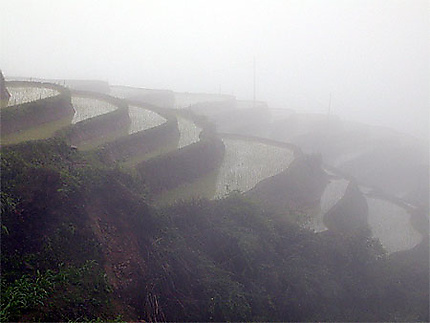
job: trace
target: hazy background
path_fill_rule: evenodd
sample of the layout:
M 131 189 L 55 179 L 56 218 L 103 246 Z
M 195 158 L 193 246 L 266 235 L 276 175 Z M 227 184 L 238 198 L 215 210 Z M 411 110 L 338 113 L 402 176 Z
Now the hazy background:
M 253 60 L 255 56 L 257 76 L 257 99 L 267 101 L 271 107 L 293 109 L 301 111 L 327 112 L 330 93 L 332 93 L 332 112 L 343 117 L 391 127 L 425 138 L 429 136 L 430 84 L 430 1 L 412 0 L 361 0 L 357 1 L 339 0 L 298 1 L 278 0 L 244 1 L 204 0 L 69 0 L 54 1 L 42 0 L 0 0 L 0 67 L 6 76 L 26 76 L 50 78 L 102 79 L 111 83 L 153 88 L 164 88 L 179 91 L 235 94 L 240 99 L 253 99 Z

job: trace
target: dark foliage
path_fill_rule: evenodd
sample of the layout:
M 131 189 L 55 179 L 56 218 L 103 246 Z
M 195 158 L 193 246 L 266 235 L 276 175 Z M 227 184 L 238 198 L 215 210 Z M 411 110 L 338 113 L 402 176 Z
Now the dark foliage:
M 378 242 L 371 239 L 365 233 L 343 234 L 331 232 L 317 235 L 292 224 L 285 218 L 266 211 L 254 203 L 239 196 L 232 196 L 224 200 L 214 202 L 199 200 L 189 203 L 182 203 L 163 212 L 164 229 L 157 239 L 152 252 L 153 274 L 149 279 L 152 283 L 151 295 L 156 298 L 159 311 L 167 321 L 389 321 L 411 318 L 425 320 L 428 316 L 428 307 L 414 308 L 398 304 L 399 297 L 408 302 L 416 302 L 416 295 L 407 289 L 413 282 L 403 279 L 405 289 L 396 289 L 397 296 L 391 295 L 393 280 L 392 261 L 384 256 Z M 428 299 L 421 288 L 420 300 Z M 399 265 L 398 270 L 405 273 L 405 268 Z
M 121 313 L 127 320 L 164 321 L 428 321 L 428 239 L 412 250 L 386 257 L 378 243 L 361 230 L 315 234 L 290 222 L 287 216 L 271 211 L 253 201 L 236 194 L 219 201 L 198 200 L 180 203 L 164 210 L 154 210 L 146 202 L 145 191 L 138 179 L 118 168 L 105 166 L 97 156 L 83 154 L 58 139 L 26 143 L 2 148 L 1 174 L 2 230 L 2 321 L 56 321 L 102 319 L 110 320 Z M 199 173 L 207 160 L 199 160 L 207 151 L 201 151 L 189 160 L 186 156 L 194 147 L 179 150 L 176 161 L 186 171 Z M 319 168 L 317 161 L 310 160 L 302 170 Z M 318 176 L 319 172 L 307 172 L 309 176 Z M 187 169 L 192 164 L 196 170 Z
M 101 184 L 109 174 L 102 168 L 91 170 L 88 164 L 96 165 L 98 161 L 86 159 L 63 141 L 56 139 L 36 141 L 3 148 L 1 157 L 2 247 L 1 267 L 2 291 L 2 321 L 25 320 L 59 321 L 112 315 L 112 302 L 111 289 L 103 269 L 105 261 L 100 243 L 89 225 L 87 206 L 90 201 L 91 191 Z

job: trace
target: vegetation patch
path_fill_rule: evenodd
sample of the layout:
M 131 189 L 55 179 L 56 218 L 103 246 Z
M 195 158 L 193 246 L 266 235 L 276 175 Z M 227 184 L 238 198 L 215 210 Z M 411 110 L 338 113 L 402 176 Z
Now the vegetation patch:
M 181 201 L 188 201 L 194 199 L 199 199 L 204 198 L 211 199 L 215 196 L 216 190 L 216 185 L 219 169 L 215 169 L 215 170 L 206 175 L 199 178 L 191 183 L 186 183 L 179 186 L 171 190 L 166 191 L 157 196 L 153 197 L 154 204 L 157 206 L 166 206 L 171 205 L 177 203 Z
M 6 145 L 15 144 L 31 140 L 35 140 L 46 139 L 54 136 L 57 132 L 71 124 L 72 116 L 71 115 L 59 120 L 54 121 L 35 127 L 12 133 L 12 134 L 1 137 L 1 144 Z

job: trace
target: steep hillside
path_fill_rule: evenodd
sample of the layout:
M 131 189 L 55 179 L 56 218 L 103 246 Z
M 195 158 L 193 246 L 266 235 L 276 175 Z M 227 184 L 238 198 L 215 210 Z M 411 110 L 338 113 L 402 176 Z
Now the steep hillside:
M 422 285 L 414 285 L 401 258 L 385 258 L 379 245 L 366 236 L 331 232 L 319 235 L 298 226 L 281 216 L 237 195 L 217 201 L 198 200 L 183 203 L 158 211 L 148 205 L 145 198 L 146 190 L 137 179 L 118 170 L 108 168 L 89 155 L 84 156 L 57 139 L 2 148 L 2 303 L 7 305 L 2 314 L 4 320 L 32 320 L 53 321 L 99 318 L 112 319 L 120 314 L 124 320 L 167 321 L 224 321 L 228 320 L 287 321 L 337 320 L 360 321 L 411 319 L 427 320 L 426 307 L 414 301 L 427 297 Z M 392 297 L 394 278 L 404 287 L 396 287 L 396 298 Z M 424 283 L 421 266 L 414 269 Z M 398 264 L 393 274 L 392 261 Z M 28 288 L 37 288 L 31 295 Z M 34 300 L 20 303 L 23 298 Z M 405 303 L 399 307 L 398 299 Z
M 2 136 L 18 138 L 14 142 L 1 140 L 1 248 L 1 321 L 249 321 L 429 321 L 428 213 L 423 204 L 411 205 L 370 183 L 366 187 L 363 176 L 358 182 L 344 167 L 340 170 L 327 166 L 324 154 L 307 155 L 297 145 L 249 136 L 253 131 L 267 135 L 272 120 L 268 107 L 237 101 L 230 96 L 184 93 L 123 87 L 109 88 L 114 97 L 99 93 L 71 91 L 56 85 L 49 85 L 48 97 L 33 96 L 29 102 L 1 108 Z M 309 135 L 307 126 L 288 129 L 302 139 Z M 220 134 L 214 125 L 228 130 L 230 134 Z M 268 114 L 259 127 L 255 127 L 262 115 Z M 243 115 L 242 123 L 233 120 Z

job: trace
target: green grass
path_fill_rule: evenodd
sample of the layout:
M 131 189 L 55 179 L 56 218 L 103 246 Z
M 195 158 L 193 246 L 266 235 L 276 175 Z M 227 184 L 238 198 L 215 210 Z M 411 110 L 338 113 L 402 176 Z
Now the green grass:
M 130 158 L 123 162 L 122 165 L 126 167 L 130 167 L 130 168 L 135 166 L 142 162 L 146 161 L 150 159 L 175 150 L 177 149 L 177 142 L 173 142 L 160 147 L 150 152 Z
M 216 183 L 218 175 L 219 169 L 218 169 L 200 178 L 193 182 L 184 184 L 174 189 L 164 192 L 157 196 L 154 200 L 154 204 L 157 206 L 165 206 L 174 204 L 176 202 L 183 200 L 190 200 L 194 198 L 204 198 L 211 199 L 215 196 L 216 190 Z
M 71 124 L 71 119 L 72 121 L 73 116 L 68 116 L 68 117 L 52 122 L 44 124 L 40 126 L 17 132 L 1 137 L 1 145 L 6 145 L 15 144 L 26 141 L 33 140 L 47 139 L 53 136 L 55 132 Z
M 99 136 L 91 140 L 81 142 L 77 145 L 80 150 L 84 151 L 88 151 L 94 149 L 99 146 L 106 143 L 113 141 L 123 136 L 128 134 L 128 130 L 126 129 L 120 129 L 120 130 L 106 134 L 108 135 Z

